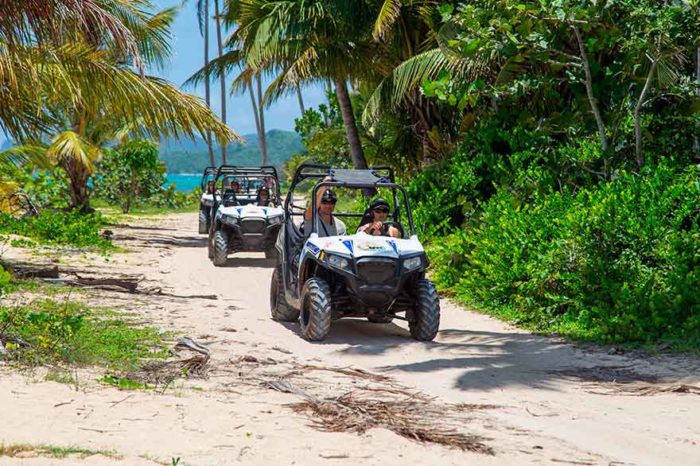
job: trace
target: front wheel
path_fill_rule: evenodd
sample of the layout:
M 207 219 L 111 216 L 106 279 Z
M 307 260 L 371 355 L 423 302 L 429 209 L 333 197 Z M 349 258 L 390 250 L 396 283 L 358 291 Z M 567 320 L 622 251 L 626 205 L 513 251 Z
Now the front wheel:
M 223 266 L 227 263 L 229 237 L 227 233 L 221 230 L 217 230 L 214 235 L 214 253 L 213 262 L 215 266 Z
M 279 321 L 291 322 L 296 321 L 299 317 L 299 311 L 290 306 L 286 301 L 284 283 L 282 273 L 282 263 L 278 263 L 276 266 L 272 276 L 270 290 L 270 303 L 271 315 L 274 320 Z
M 409 322 L 409 328 L 411 335 L 415 340 L 422 341 L 432 341 L 435 337 L 439 329 L 440 313 L 440 305 L 437 291 L 433 283 L 429 280 L 425 279 L 417 280 L 416 287 L 416 302 L 413 317 Z
M 199 218 L 198 233 L 200 234 L 204 234 L 208 233 L 209 229 L 209 216 L 205 206 L 200 206 L 199 214 Z
M 328 285 L 323 279 L 317 278 L 311 278 L 305 284 L 302 291 L 302 305 L 299 318 L 302 337 L 310 341 L 320 341 L 325 339 L 329 333 L 331 321 L 331 313 L 330 290 Z

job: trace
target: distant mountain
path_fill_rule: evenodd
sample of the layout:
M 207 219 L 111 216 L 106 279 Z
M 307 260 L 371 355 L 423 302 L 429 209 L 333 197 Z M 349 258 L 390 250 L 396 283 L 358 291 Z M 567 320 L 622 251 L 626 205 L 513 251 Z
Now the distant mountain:
M 208 149 L 205 140 L 200 137 L 194 139 L 172 140 L 163 140 L 160 144 L 160 158 L 166 165 L 169 173 L 173 174 L 182 173 L 200 173 L 209 163 Z M 267 147 L 270 164 L 280 168 L 286 160 L 296 153 L 302 151 L 303 147 L 299 135 L 294 132 L 279 130 L 272 130 L 267 133 Z M 246 166 L 256 166 L 262 164 L 257 135 L 244 135 L 245 142 L 241 144 L 237 143 L 227 148 L 227 163 Z M 214 151 L 215 160 L 217 165 L 221 164 L 221 151 L 219 146 L 215 144 Z

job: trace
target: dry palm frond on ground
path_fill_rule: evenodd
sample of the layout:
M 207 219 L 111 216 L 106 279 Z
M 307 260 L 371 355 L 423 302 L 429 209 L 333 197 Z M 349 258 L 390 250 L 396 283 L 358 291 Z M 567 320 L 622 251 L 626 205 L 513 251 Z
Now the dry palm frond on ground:
M 396 396 L 396 390 L 393 397 L 376 398 L 376 394 L 361 389 L 343 394 L 337 398 L 316 399 L 309 397 L 304 401 L 288 405 L 296 412 L 313 415 L 312 426 L 320 430 L 331 432 L 348 432 L 363 433 L 373 428 L 385 428 L 403 437 L 420 442 L 440 444 L 452 448 L 493 455 L 493 450 L 483 443 L 486 439 L 482 437 L 466 433 L 461 428 L 466 423 L 464 417 L 450 414 L 450 407 L 423 400 L 417 400 L 413 397 Z

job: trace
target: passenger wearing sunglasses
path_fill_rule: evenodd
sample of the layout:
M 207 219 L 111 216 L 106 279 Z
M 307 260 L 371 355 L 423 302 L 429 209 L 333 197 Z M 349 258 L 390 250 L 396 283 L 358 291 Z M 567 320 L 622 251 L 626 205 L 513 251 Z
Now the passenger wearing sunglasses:
M 402 236 L 399 229 L 392 225 L 393 222 L 387 220 L 390 209 L 388 202 L 380 197 L 372 202 L 365 213 L 358 229 L 358 233 L 362 232 L 374 236 L 388 236 L 398 238 Z
M 317 193 L 317 210 L 319 217 L 319 227 L 318 236 L 322 237 L 342 235 L 346 235 L 346 226 L 341 220 L 332 215 L 337 201 L 337 197 L 331 189 L 320 189 Z M 311 206 L 309 206 L 304 213 L 304 224 L 311 221 L 312 217 Z M 305 226 L 302 226 L 302 231 L 305 231 L 307 235 L 311 232 L 311 227 L 307 230 Z M 322 181 L 331 181 L 331 177 L 327 177 Z

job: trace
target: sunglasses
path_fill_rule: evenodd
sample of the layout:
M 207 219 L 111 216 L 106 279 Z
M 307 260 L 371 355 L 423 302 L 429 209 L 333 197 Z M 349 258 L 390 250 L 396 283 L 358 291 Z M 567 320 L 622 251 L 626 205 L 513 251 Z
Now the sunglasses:
M 385 207 L 379 207 L 374 209 L 374 212 L 379 213 L 389 213 L 389 209 Z
M 336 200 L 322 200 L 321 203 L 324 204 L 329 204 L 334 205 L 336 204 Z

